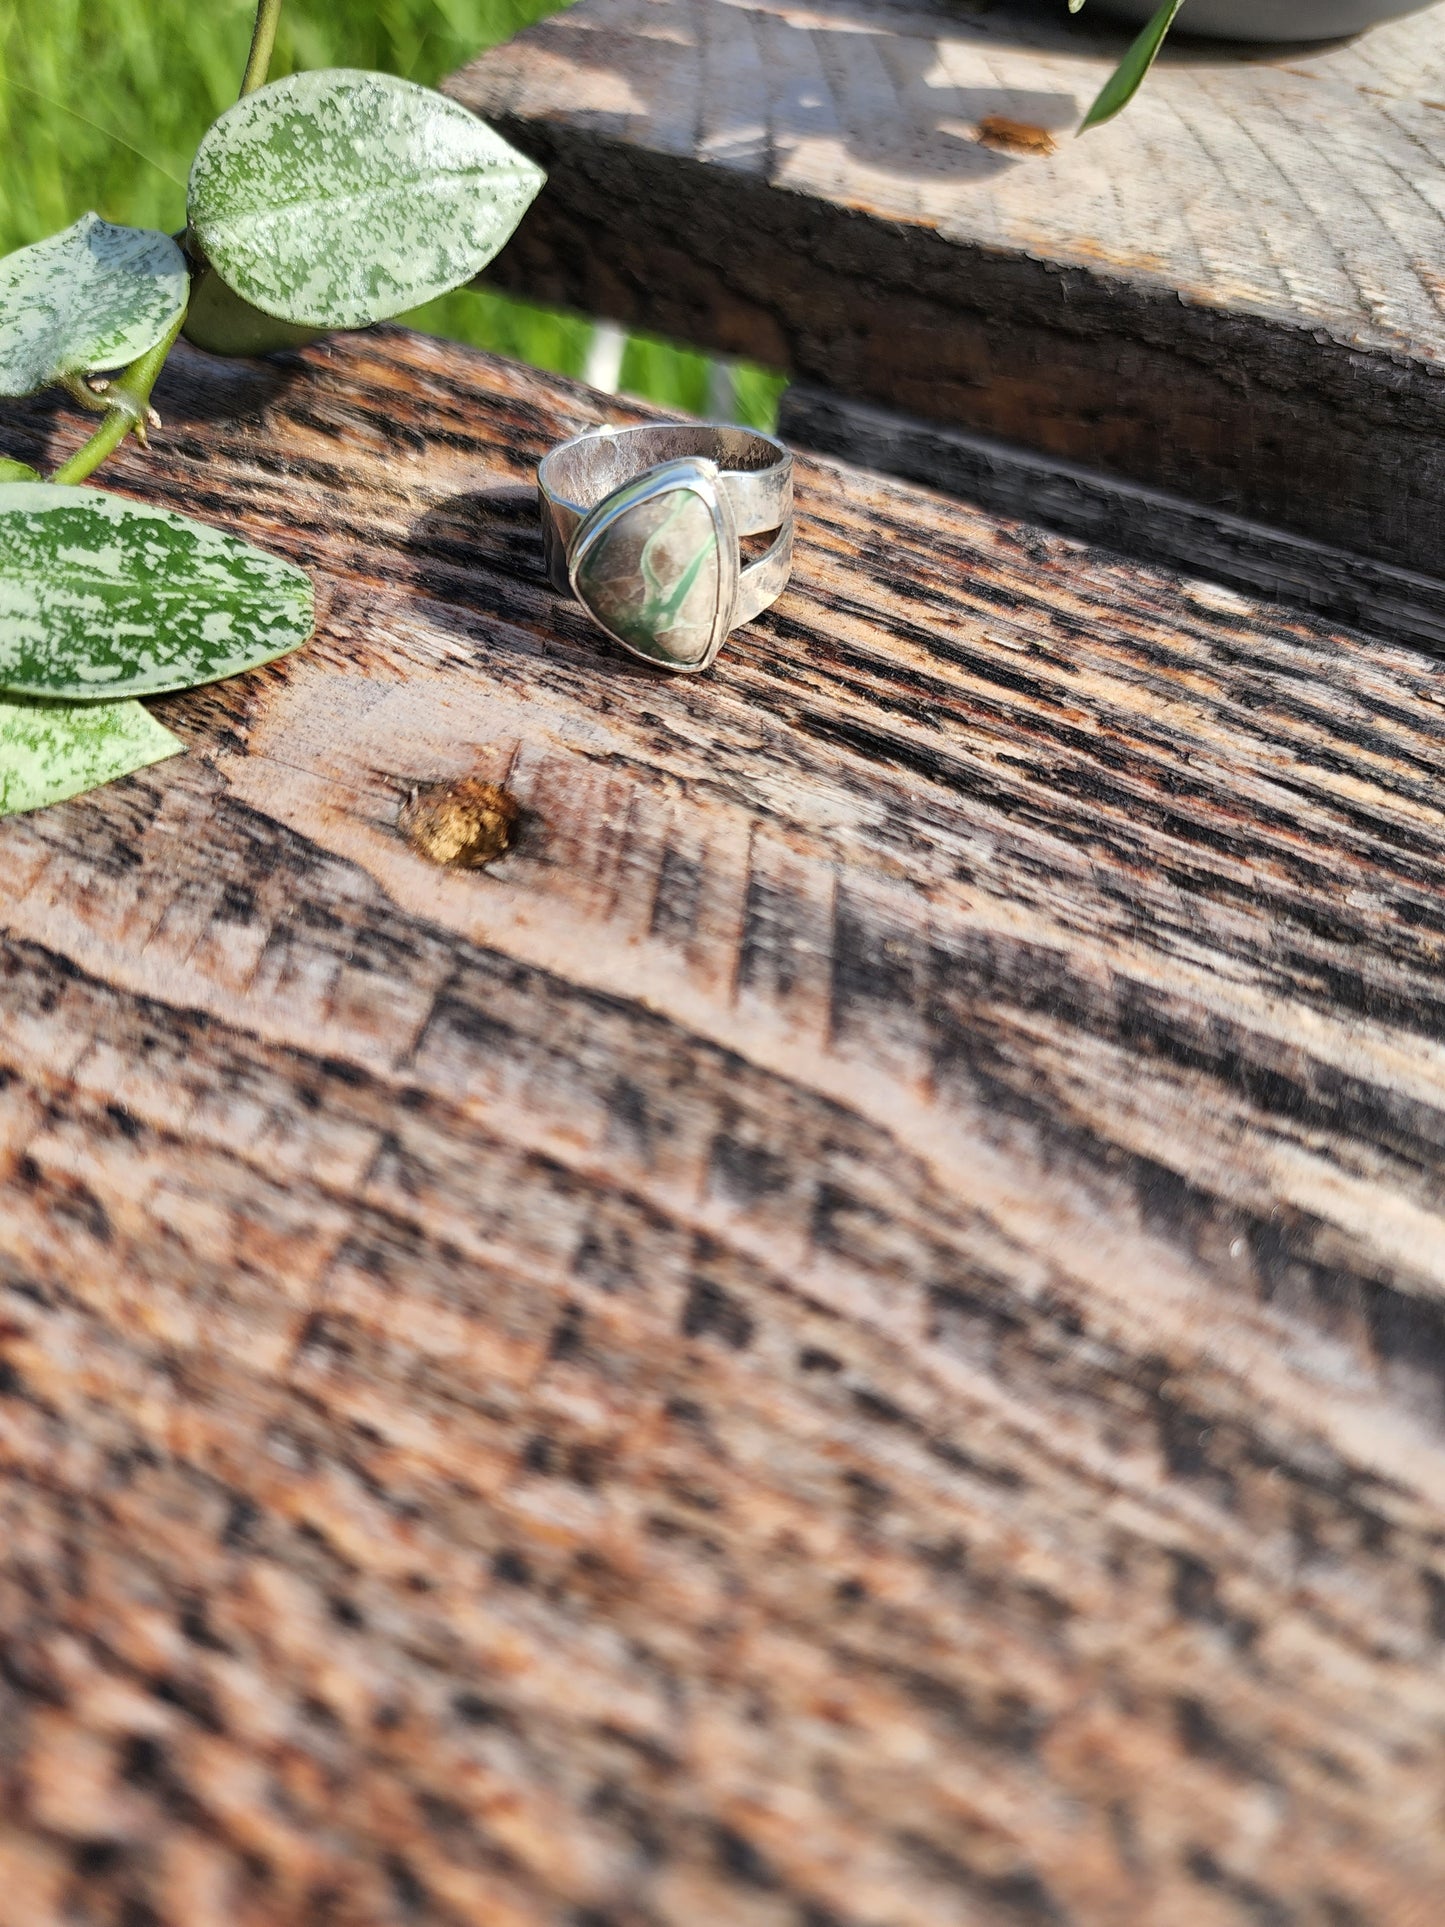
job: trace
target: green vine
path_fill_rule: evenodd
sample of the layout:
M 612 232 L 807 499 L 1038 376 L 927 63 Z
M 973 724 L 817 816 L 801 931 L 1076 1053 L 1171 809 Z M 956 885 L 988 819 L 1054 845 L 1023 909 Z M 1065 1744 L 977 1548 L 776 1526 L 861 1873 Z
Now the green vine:
M 240 90 L 240 97 L 244 98 L 265 84 L 268 79 L 282 7 L 282 0 L 259 0 L 248 58 Z
M 184 243 L 156 231 L 113 225 L 90 213 L 61 233 L 0 259 L 0 396 L 23 396 L 56 385 L 102 421 L 47 481 L 26 464 L 0 455 L 0 815 L 56 802 L 176 752 L 182 747 L 134 699 L 239 673 L 303 645 L 314 627 L 314 591 L 303 570 L 210 526 L 85 484 L 130 436 L 147 446 L 155 384 L 181 332 L 206 353 L 257 355 L 398 314 L 470 281 L 504 244 L 544 181 L 539 169 L 463 108 L 426 88 L 387 75 L 344 69 L 302 73 L 267 86 L 283 0 L 259 0 L 239 98 L 204 134 L 189 175 Z
M 64 384 L 81 406 L 106 409 L 106 419 L 86 443 L 50 477 L 57 484 L 77 484 L 87 479 L 132 434 L 143 447 L 147 445 L 147 427 L 157 420 L 150 404 L 153 389 L 184 324 L 186 316 L 184 308 L 160 342 L 135 360 L 98 395 L 87 389 L 77 376 Z M 250 48 L 238 98 L 244 98 L 267 82 L 284 0 L 258 0 Z
M 102 398 L 108 413 L 95 434 L 60 467 L 51 478 L 55 484 L 78 484 L 87 478 L 133 433 L 142 446 L 147 446 L 147 427 L 158 422 L 150 405 L 151 392 L 181 329 L 186 314 L 183 309 L 161 341 L 132 363 L 107 387 Z

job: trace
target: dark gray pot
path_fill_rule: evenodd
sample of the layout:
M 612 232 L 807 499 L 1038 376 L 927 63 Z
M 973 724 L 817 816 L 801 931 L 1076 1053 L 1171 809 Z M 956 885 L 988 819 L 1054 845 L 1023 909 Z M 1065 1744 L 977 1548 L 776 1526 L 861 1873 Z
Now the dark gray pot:
M 1422 10 L 1434 0 L 1186 0 L 1176 21 L 1176 31 L 1242 41 L 1275 42 L 1323 40 L 1353 34 L 1378 23 Z M 1144 24 L 1156 12 L 1160 0 L 1089 0 L 1089 10 L 1131 23 Z

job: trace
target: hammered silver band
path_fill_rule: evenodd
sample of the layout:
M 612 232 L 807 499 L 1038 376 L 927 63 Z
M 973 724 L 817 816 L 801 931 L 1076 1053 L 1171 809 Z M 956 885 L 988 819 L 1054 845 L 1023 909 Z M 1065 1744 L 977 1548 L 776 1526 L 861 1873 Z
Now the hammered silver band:
M 710 665 L 732 627 L 751 620 L 780 595 L 790 575 L 793 537 L 792 456 L 782 443 L 760 432 L 728 424 L 649 424 L 590 432 L 551 450 L 538 469 L 540 508 L 549 577 L 561 592 L 574 594 L 599 626 L 633 655 L 676 673 L 697 673 Z M 742 565 L 740 539 L 775 530 L 777 536 L 760 558 Z

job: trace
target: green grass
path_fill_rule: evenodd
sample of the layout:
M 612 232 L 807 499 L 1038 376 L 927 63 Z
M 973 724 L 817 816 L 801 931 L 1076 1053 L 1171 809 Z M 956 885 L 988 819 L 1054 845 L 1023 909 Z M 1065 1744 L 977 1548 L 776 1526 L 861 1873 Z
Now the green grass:
M 184 222 L 184 180 L 194 149 L 209 122 L 234 100 L 249 40 L 254 0 L 7 0 L 0 2 L 0 253 L 44 237 L 93 208 L 109 220 L 176 231 Z M 429 84 L 552 9 L 553 0 L 288 0 L 272 74 L 331 65 L 380 68 Z M 490 292 L 466 291 L 444 297 L 406 319 L 426 330 L 573 375 L 584 375 L 595 329 L 587 319 L 531 307 Z M 707 357 L 643 337 L 632 337 L 624 353 L 620 383 L 626 390 L 696 413 L 708 413 L 713 371 Z M 733 413 L 764 427 L 774 419 L 781 380 L 755 368 L 735 371 Z

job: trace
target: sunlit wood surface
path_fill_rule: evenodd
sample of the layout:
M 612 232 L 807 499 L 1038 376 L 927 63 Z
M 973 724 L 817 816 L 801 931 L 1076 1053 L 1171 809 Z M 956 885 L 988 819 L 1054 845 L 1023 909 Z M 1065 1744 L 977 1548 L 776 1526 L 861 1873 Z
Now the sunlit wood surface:
M 1058 0 L 582 0 L 457 74 L 448 87 L 549 165 L 552 184 L 495 270 L 507 286 L 783 368 L 833 392 L 970 429 L 1414 569 L 1445 573 L 1445 12 L 1439 6 L 1346 43 L 1240 52 L 1178 39 L 1126 115 L 1077 142 L 1071 133 L 1128 38 L 1088 8 L 1073 22 Z
M 323 346 L 266 370 L 177 356 L 152 453 L 118 463 L 121 487 L 241 530 L 317 572 L 318 638 L 283 664 L 156 706 L 190 753 L 74 803 L 0 824 L 0 1920 L 8 1927 L 542 1927 L 1433 1927 L 1445 1887 L 1445 1009 L 1445 682 L 1430 660 L 840 468 L 801 463 L 796 585 L 699 680 L 664 680 L 614 655 L 544 580 L 530 494 L 534 460 L 558 436 L 623 411 L 586 390 L 396 332 Z M 413 790 L 472 777 L 507 788 L 522 810 L 514 848 L 485 871 L 438 869 L 400 831 Z M 32 454 L 80 433 L 37 407 L 10 411 L 6 448 Z

